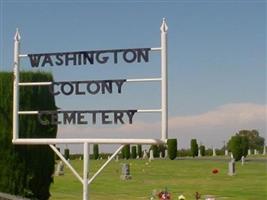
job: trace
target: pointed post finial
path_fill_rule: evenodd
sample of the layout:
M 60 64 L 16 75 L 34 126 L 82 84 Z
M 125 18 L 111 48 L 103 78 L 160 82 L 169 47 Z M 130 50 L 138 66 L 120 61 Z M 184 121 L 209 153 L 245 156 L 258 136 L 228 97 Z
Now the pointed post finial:
M 168 28 L 167 24 L 166 23 L 166 18 L 163 18 L 162 24 L 160 28 L 161 32 L 167 32 Z
M 16 27 L 16 32 L 14 38 L 15 41 L 19 41 L 21 38 L 19 31 L 18 27 L 17 29 Z

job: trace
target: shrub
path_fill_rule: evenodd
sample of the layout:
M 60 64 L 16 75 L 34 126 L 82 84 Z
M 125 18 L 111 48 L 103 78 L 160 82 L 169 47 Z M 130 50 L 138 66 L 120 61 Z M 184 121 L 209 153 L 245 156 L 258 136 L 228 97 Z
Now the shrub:
M 141 157 L 142 159 L 142 148 L 141 144 L 138 144 L 137 149 L 137 153 L 140 159 Z
M 93 147 L 93 159 L 97 160 L 99 157 L 99 148 L 98 144 L 94 144 Z
M 123 149 L 123 158 L 125 159 L 129 159 L 130 157 L 130 145 L 128 144 L 124 146 Z
M 242 136 L 238 135 L 234 135 L 236 136 L 232 136 L 228 143 L 228 147 L 231 152 L 232 152 L 233 156 L 236 161 L 240 160 L 242 156 L 247 156 L 248 148 L 249 146 L 247 137 Z
M 196 139 L 192 139 L 191 142 L 191 155 L 194 157 L 198 155 L 198 147 L 197 140 Z
M 154 159 L 155 158 L 158 158 L 159 156 L 159 149 L 157 145 L 151 145 L 150 150 L 152 150 L 153 154 Z
M 49 190 L 50 185 L 53 181 L 52 175 L 54 171 L 55 157 L 54 153 L 48 145 L 14 145 L 11 143 L 12 121 L 12 98 L 13 94 L 12 90 L 13 86 L 13 74 L 9 72 L 0 72 L 0 129 L 0 158 L 0 191 L 12 194 L 24 196 L 34 199 L 44 200 L 48 199 L 50 195 Z M 48 87 L 40 86 L 35 86 L 33 87 L 20 87 L 20 110 L 56 110 L 55 101 L 54 96 L 49 92 Z M 36 115 L 23 115 L 19 117 L 19 136 L 22 138 L 56 138 L 57 126 L 55 125 L 51 125 L 45 126 L 40 124 Z M 21 82 L 32 82 L 53 81 L 52 75 L 48 73 L 44 73 L 38 72 L 34 73 L 30 72 L 21 72 L 20 74 Z
M 174 160 L 177 156 L 177 139 L 168 139 L 167 142 L 168 151 L 168 155 L 171 160 Z
M 70 153 L 68 152 L 70 152 L 68 148 L 67 147 L 64 151 L 64 156 L 66 160 L 70 159 Z
M 206 146 L 202 145 L 200 147 L 200 152 L 201 156 L 205 156 L 205 147 Z
M 136 146 L 132 146 L 131 149 L 131 157 L 134 159 L 136 159 L 137 155 L 137 150 Z

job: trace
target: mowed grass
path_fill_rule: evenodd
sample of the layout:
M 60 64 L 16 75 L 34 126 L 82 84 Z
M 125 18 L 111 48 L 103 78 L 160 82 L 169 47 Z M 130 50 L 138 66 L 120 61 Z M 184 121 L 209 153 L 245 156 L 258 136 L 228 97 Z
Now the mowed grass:
M 240 162 L 236 162 L 236 175 L 232 176 L 228 175 L 228 160 L 190 160 L 154 160 L 150 162 L 146 160 L 128 160 L 112 161 L 93 182 L 89 187 L 90 200 L 124 200 L 149 199 L 153 191 L 163 189 L 166 187 L 171 194 L 172 199 L 178 199 L 178 195 L 183 194 L 189 200 L 194 198 L 195 192 L 199 192 L 204 200 L 204 195 L 215 195 L 216 199 L 239 200 L 267 200 L 267 167 L 266 162 L 248 161 L 243 167 Z M 65 176 L 54 177 L 54 183 L 51 188 L 51 200 L 82 200 L 82 185 L 74 176 L 69 169 L 65 168 Z M 124 181 L 120 179 L 121 169 L 122 163 L 129 163 L 132 177 L 131 180 Z M 90 176 L 99 169 L 106 160 L 90 160 Z M 78 160 L 70 161 L 80 174 L 82 174 L 83 161 Z M 216 168 L 220 172 L 213 175 L 212 170 Z

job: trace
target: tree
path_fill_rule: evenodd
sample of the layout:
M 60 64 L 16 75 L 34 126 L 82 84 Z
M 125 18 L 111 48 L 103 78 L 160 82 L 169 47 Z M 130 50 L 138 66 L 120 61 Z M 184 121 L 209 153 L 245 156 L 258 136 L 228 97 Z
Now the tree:
M 168 155 L 171 160 L 174 160 L 177 156 L 177 139 L 168 139 L 167 141 Z
M 198 147 L 197 140 L 196 139 L 192 139 L 191 142 L 191 153 L 193 157 L 197 156 L 198 154 Z
M 12 87 L 13 74 L 9 72 L 0 72 L 0 129 L 0 158 L 0 191 L 12 194 L 24 196 L 28 197 L 32 199 L 46 200 L 50 197 L 49 189 L 50 185 L 53 181 L 52 173 L 54 172 L 55 158 L 54 152 L 50 149 L 48 145 L 14 145 L 11 143 L 12 121 Z M 20 87 L 20 110 L 56 110 L 55 100 L 53 95 L 49 91 L 49 87 L 39 86 L 33 87 Z M 40 124 L 37 115 L 23 115 L 19 117 L 19 136 L 22 138 L 56 138 L 57 126 L 55 125 L 47 125 L 47 126 Z M 48 73 L 38 72 L 21 72 L 20 75 L 21 82 L 42 82 L 53 81 L 52 75 Z M 51 119 L 49 116 L 48 118 L 49 122 Z
M 93 147 L 93 159 L 97 160 L 99 157 L 99 148 L 98 144 L 94 144 Z
M 248 148 L 249 147 L 248 138 L 244 136 L 241 136 L 237 134 L 237 135 L 231 137 L 231 138 L 228 143 L 228 149 L 232 152 L 233 156 L 236 161 L 240 160 L 242 156 L 247 156 Z
M 70 153 L 68 152 L 70 152 L 68 148 L 67 147 L 64 151 L 64 156 L 67 161 L 70 157 Z
M 206 146 L 202 145 L 198 148 L 200 148 L 200 152 L 201 156 L 205 156 L 205 147 Z
M 136 146 L 132 146 L 131 149 L 131 157 L 134 159 L 136 159 L 137 155 L 137 150 Z
M 138 144 L 137 149 L 137 153 L 140 159 L 142 156 L 142 145 L 140 144 Z
M 249 138 L 248 139 L 249 147 L 247 148 L 251 149 L 255 149 L 259 151 L 263 151 L 262 150 L 264 146 L 264 138 L 260 136 L 258 131 L 256 130 L 241 130 L 236 134 L 242 136 Z
M 149 149 L 151 149 L 153 153 L 153 157 L 157 158 L 158 156 L 159 158 L 159 149 L 157 145 L 151 145 L 151 148 Z
M 124 146 L 122 150 L 123 158 L 125 159 L 129 159 L 130 157 L 130 145 L 128 144 Z
M 159 149 L 159 153 L 161 153 L 161 156 L 164 157 L 165 157 L 165 153 L 166 147 L 164 144 L 160 144 L 158 147 Z

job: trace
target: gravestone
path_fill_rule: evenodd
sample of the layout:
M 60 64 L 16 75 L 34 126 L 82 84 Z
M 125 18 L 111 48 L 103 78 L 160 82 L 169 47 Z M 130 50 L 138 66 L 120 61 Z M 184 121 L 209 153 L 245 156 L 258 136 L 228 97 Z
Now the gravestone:
M 147 159 L 148 158 L 147 151 L 145 149 L 143 152 L 143 159 Z
M 55 176 L 60 176 L 64 175 L 64 165 L 62 161 L 60 161 L 57 165 L 55 173 Z
M 232 160 L 234 159 L 233 154 L 232 152 L 230 155 L 230 156 Z
M 128 180 L 132 178 L 132 176 L 130 174 L 130 165 L 125 163 L 123 163 L 122 166 L 122 170 L 120 178 L 123 180 Z
M 232 176 L 235 175 L 235 162 L 236 161 L 232 160 L 228 163 L 228 175 Z
M 245 161 L 245 157 L 243 155 L 241 158 L 242 167 L 244 165 Z
M 228 156 L 228 150 L 226 148 L 225 152 L 225 156 Z
M 254 155 L 257 155 L 258 153 L 258 152 L 255 148 L 254 150 Z
M 119 156 L 117 154 L 115 160 L 117 163 L 119 160 Z
M 166 148 L 165 153 L 165 157 L 163 158 L 168 158 L 168 150 Z
M 250 157 L 251 153 L 251 149 L 248 149 L 248 154 Z
M 263 151 L 263 155 L 266 155 L 266 146 L 264 145 Z
M 153 151 L 151 149 L 149 152 L 149 158 L 150 162 L 152 160 L 154 160 L 154 158 Z
M 214 147 L 213 150 L 213 156 L 216 156 L 216 151 Z
M 161 151 L 159 154 L 160 159 L 162 159 L 163 158 L 162 153 Z
M 198 149 L 198 157 L 201 157 L 202 156 L 201 153 L 200 149 Z

